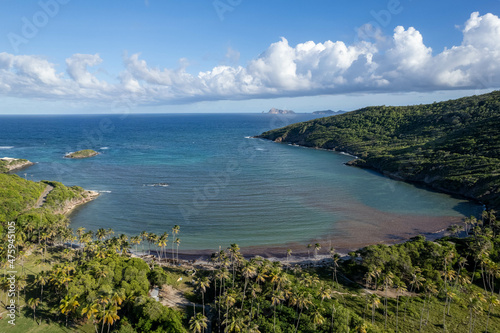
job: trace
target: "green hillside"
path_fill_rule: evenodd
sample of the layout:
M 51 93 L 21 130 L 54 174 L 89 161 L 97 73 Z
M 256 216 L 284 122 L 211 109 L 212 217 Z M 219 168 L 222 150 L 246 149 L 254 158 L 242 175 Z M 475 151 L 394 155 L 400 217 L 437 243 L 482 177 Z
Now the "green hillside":
M 376 170 L 394 178 L 424 184 L 438 190 L 478 200 L 496 209 L 500 208 L 500 90 L 484 95 L 468 97 L 433 104 L 397 107 L 386 106 L 368 107 L 341 115 L 317 119 L 266 132 L 257 137 L 282 142 L 292 143 L 309 147 L 329 149 L 347 152 L 360 157 L 349 164 Z

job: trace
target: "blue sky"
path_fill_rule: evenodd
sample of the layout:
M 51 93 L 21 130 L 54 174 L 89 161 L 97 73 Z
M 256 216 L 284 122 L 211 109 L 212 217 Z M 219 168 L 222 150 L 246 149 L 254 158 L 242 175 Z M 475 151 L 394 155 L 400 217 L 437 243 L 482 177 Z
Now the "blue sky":
M 124 104 L 133 112 L 258 112 L 274 107 L 306 112 L 324 109 L 352 109 L 375 104 L 409 104 L 429 102 L 489 91 L 500 88 L 500 0 L 464 1 L 383 0 L 331 1 L 189 0 L 110 0 L 106 1 L 50 0 L 28 1 L 0 0 L 0 114 L 41 113 L 106 113 Z

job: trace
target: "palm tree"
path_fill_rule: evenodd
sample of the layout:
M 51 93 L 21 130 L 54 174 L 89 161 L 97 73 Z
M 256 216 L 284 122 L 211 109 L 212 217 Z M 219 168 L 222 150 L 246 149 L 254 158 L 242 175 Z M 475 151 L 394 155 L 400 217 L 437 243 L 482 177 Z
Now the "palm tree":
M 384 325 L 384 329 L 387 329 L 387 292 L 390 286 L 391 284 L 392 286 L 394 275 L 390 272 L 386 274 L 384 278 L 384 289 L 385 293 L 384 304 L 384 314 L 385 320 Z
M 36 317 L 35 316 L 36 312 L 36 308 L 39 304 L 40 303 L 40 299 L 38 298 L 30 298 L 28 301 L 28 305 L 32 310 L 33 308 L 33 317 L 34 321 L 36 321 Z
M 73 312 L 78 308 L 80 304 L 79 303 L 76 299 L 78 298 L 75 294 L 73 297 L 69 297 L 69 295 L 66 295 L 60 302 L 60 309 L 62 314 L 66 316 L 66 326 L 67 328 L 68 320 L 68 315 L 72 312 Z
M 252 261 L 245 261 L 241 270 L 242 275 L 245 279 L 242 302 L 241 309 L 243 309 L 245 297 L 246 295 L 246 289 L 250 278 L 253 278 L 257 273 L 256 267 Z
M 301 293 L 298 297 L 294 299 L 294 301 L 292 305 L 297 305 L 298 310 L 300 310 L 299 315 L 298 313 L 298 318 L 295 330 L 295 333 L 297 333 L 300 321 L 300 318 L 304 308 L 308 309 L 308 306 L 312 304 L 312 295 L 309 293 Z
M 201 292 L 202 296 L 203 316 L 205 316 L 204 296 L 206 289 L 210 287 L 210 280 L 205 276 L 200 278 L 199 278 L 194 281 L 195 287 Z
M 45 271 L 41 271 L 40 273 L 36 275 L 34 282 L 35 283 L 41 286 L 40 298 L 41 302 L 43 301 L 43 289 L 45 285 L 46 285 L 48 281 L 48 277 Z
M 96 234 L 96 238 L 101 241 L 107 236 L 107 233 L 105 229 L 103 228 L 101 228 L 97 230 Z
M 99 304 L 93 302 L 88 304 L 83 308 L 81 313 L 82 315 L 86 315 L 87 319 L 92 319 L 92 322 L 96 331 L 96 333 L 98 333 L 97 322 L 97 316 L 99 312 L 99 307 L 98 309 Z
M 179 261 L 179 250 L 180 242 L 180 238 L 176 238 L 175 240 L 176 248 L 176 263 L 180 262 Z
M 396 285 L 396 298 L 397 302 L 396 319 L 396 332 L 398 332 L 399 314 L 399 299 L 400 295 L 406 291 L 407 291 L 406 286 L 403 281 L 399 281 Z
M 317 326 L 318 325 L 323 325 L 325 321 L 325 319 L 322 315 L 320 309 L 317 308 L 313 314 L 312 319 L 315 331 Z
M 321 248 L 321 245 L 319 243 L 315 243 L 314 252 L 314 256 L 316 259 L 317 255 L 317 254 Z
M 112 325 L 118 320 L 120 319 L 120 318 L 117 313 L 120 308 L 121 307 L 119 307 L 115 305 L 110 305 L 109 307 L 105 309 L 104 313 L 103 318 L 102 317 L 103 322 L 101 330 L 101 333 L 105 324 L 109 325 L 108 326 L 108 333 L 109 333 L 110 327 Z
M 380 303 L 380 298 L 375 294 L 371 294 L 370 298 L 371 298 L 372 317 L 372 324 L 374 324 L 375 318 L 375 309 L 379 306 L 381 302 Z
M 485 299 L 488 305 L 488 312 L 486 326 L 485 332 L 488 332 L 489 322 L 490 317 L 492 308 L 498 306 L 500 303 L 496 295 L 491 295 Z
M 148 233 L 146 231 L 142 231 L 140 234 L 141 240 L 142 238 L 143 244 L 147 239 L 148 241 Z M 144 245 L 143 247 L 143 252 L 145 252 Z
M 175 238 L 175 236 L 179 233 L 180 229 L 180 226 L 178 225 L 174 225 L 174 227 L 172 229 L 172 234 L 174 240 Z M 174 261 L 174 242 L 172 242 L 172 261 Z
M 307 246 L 308 254 L 308 259 L 310 259 L 310 249 L 312 248 L 312 244 L 308 244 Z
M 135 244 L 135 250 L 137 254 L 138 252 L 138 245 L 140 245 L 141 241 L 141 237 L 139 236 L 134 236 L 130 238 L 132 244 Z
M 277 291 L 277 290 L 273 292 L 271 296 L 271 303 L 273 307 L 274 311 L 273 332 L 274 331 L 275 333 L 276 315 L 276 309 L 277 305 L 279 305 L 283 299 L 283 292 L 281 291 Z
M 191 318 L 189 322 L 189 326 L 190 330 L 194 333 L 202 333 L 208 326 L 208 319 L 202 313 L 198 313 L 192 317 Z
M 241 311 L 237 311 L 239 312 L 232 313 L 232 317 L 227 317 L 223 322 L 226 326 L 225 332 L 228 333 L 239 332 L 243 332 L 247 327 L 246 321 L 246 317 L 243 315 Z
M 78 237 L 79 246 L 81 247 L 81 241 L 82 237 L 84 234 L 85 228 L 83 227 L 79 227 L 76 232 Z
M 292 253 L 292 249 L 287 249 L 287 269 L 289 264 L 289 260 L 290 258 Z

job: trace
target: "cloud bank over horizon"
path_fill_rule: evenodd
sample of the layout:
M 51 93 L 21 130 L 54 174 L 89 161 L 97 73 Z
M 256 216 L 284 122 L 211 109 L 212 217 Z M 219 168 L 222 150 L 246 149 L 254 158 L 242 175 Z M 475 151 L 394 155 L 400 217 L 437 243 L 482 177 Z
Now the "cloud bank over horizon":
M 59 65 L 52 63 L 40 56 L 0 53 L 0 95 L 30 99 L 84 101 L 107 103 L 121 99 L 127 99 L 139 105 L 173 104 L 220 100 L 243 100 L 261 98 L 294 97 L 369 92 L 379 93 L 420 92 L 459 89 L 480 89 L 500 87 L 500 18 L 490 13 L 480 16 L 478 12 L 473 12 L 462 28 L 462 43 L 437 53 L 425 45 L 423 35 L 414 28 L 396 27 L 392 36 L 383 36 L 375 30 L 373 40 L 361 40 L 349 46 L 342 41 L 317 43 L 309 41 L 291 47 L 285 37 L 272 44 L 260 55 L 243 66 L 221 65 L 195 75 L 188 72 L 188 60 L 181 58 L 179 67 L 174 69 L 152 67 L 137 54 L 123 56 L 123 70 L 114 80 L 108 81 L 98 78 L 92 69 L 106 65 L 99 54 L 74 54 L 66 59 L 66 72 L 58 71 Z M 239 55 L 234 49 L 231 53 Z

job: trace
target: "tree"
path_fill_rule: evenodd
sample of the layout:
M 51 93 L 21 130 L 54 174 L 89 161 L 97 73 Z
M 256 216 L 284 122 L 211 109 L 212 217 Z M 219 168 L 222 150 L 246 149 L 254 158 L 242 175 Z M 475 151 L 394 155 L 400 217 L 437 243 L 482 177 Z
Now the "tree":
M 108 333 L 109 333 L 110 327 L 112 325 L 118 320 L 120 319 L 120 318 L 117 313 L 120 308 L 120 307 L 117 306 L 113 304 L 111 304 L 105 309 L 104 314 L 102 320 L 103 322 L 101 330 L 101 333 L 105 324 L 109 325 L 108 326 Z
M 371 298 L 372 317 L 372 324 L 374 324 L 375 318 L 375 309 L 379 306 L 381 302 L 380 303 L 380 298 L 375 294 L 371 294 L 370 298 Z
M 98 333 L 97 322 L 97 316 L 99 313 L 99 304 L 94 302 L 87 304 L 82 310 L 81 314 L 86 316 L 87 319 L 91 319 L 93 324 L 96 331 L 96 333 Z
M 277 305 L 279 305 L 283 299 L 283 292 L 281 291 L 277 291 L 277 290 L 273 292 L 271 296 L 271 302 L 274 312 L 273 330 L 275 333 L 276 317 L 276 309 Z
M 202 313 L 198 313 L 192 317 L 189 321 L 189 326 L 190 330 L 194 333 L 202 333 L 208 326 L 208 319 Z
M 174 240 L 177 234 L 178 234 L 180 230 L 180 226 L 178 225 L 174 225 L 174 227 L 172 229 L 172 236 Z M 172 259 L 174 262 L 174 242 L 172 242 Z
M 48 277 L 45 271 L 43 271 L 38 274 L 37 274 L 35 278 L 34 283 L 39 285 L 41 288 L 40 297 L 41 303 L 43 300 L 43 289 L 45 285 L 46 285 L 48 281 Z
M 486 325 L 485 332 L 488 332 L 489 325 L 489 321 L 491 313 L 492 308 L 498 306 L 500 303 L 496 295 L 491 295 L 486 298 L 486 301 L 488 305 L 488 312 Z
M 321 248 L 321 245 L 319 243 L 315 243 L 314 252 L 314 257 L 316 258 L 318 253 Z
M 241 309 L 243 309 L 245 297 L 246 295 L 246 290 L 248 283 L 249 279 L 254 277 L 257 273 L 256 268 L 252 261 L 245 261 L 242 268 L 241 269 L 241 273 L 245 280 L 243 292 L 243 297 L 242 302 Z
M 304 308 L 308 309 L 309 305 L 313 304 L 312 303 L 311 298 L 312 300 L 312 296 L 310 293 L 304 292 L 303 292 L 296 298 L 294 300 L 292 305 L 296 305 L 298 310 L 299 310 L 298 318 L 295 330 L 295 333 L 297 333 L 300 321 L 300 318 Z
M 35 316 L 36 312 L 36 308 L 39 304 L 40 303 L 40 299 L 38 298 L 30 298 L 28 301 L 28 305 L 32 310 L 33 308 L 33 317 L 34 321 L 36 321 L 36 317 Z
M 80 304 L 77 300 L 77 296 L 75 294 L 72 298 L 68 295 L 66 295 L 60 302 L 60 307 L 59 307 L 62 314 L 66 316 L 66 328 L 68 324 L 68 315 L 73 312 L 78 308 Z
M 202 296 L 203 316 L 205 316 L 204 293 L 205 295 L 206 289 L 210 287 L 210 281 L 206 276 L 196 279 L 194 282 L 195 287 L 200 291 Z

